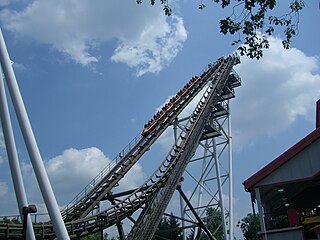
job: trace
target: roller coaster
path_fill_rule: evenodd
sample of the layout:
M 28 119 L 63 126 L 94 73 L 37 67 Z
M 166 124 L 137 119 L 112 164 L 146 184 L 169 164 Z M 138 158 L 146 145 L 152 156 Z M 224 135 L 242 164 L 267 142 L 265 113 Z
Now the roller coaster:
M 240 63 L 239 58 L 235 53 L 226 57 L 222 57 L 207 67 L 200 75 L 192 77 L 188 83 L 157 112 L 151 120 L 147 122 L 139 135 L 135 138 L 68 204 L 60 211 L 70 239 L 76 239 L 116 226 L 119 238 L 124 239 L 144 240 L 152 239 L 174 193 L 177 189 L 185 197 L 181 190 L 180 183 L 183 179 L 183 175 L 190 161 L 195 154 L 201 140 L 219 135 L 220 130 L 213 127 L 212 120 L 226 113 L 223 103 L 234 97 L 234 89 L 242 84 L 233 66 Z M 118 186 L 120 182 L 132 168 L 152 146 L 155 141 L 172 125 L 176 122 L 180 114 L 197 97 L 201 96 L 190 117 L 188 117 L 169 152 L 155 171 L 140 187 L 116 193 L 114 189 Z M 0 239 L 21 239 L 22 233 L 22 225 L 16 224 L 0 224 Z M 48 222 L 33 225 L 34 232 L 37 239 L 57 239 L 52 223 Z M 200 218 L 194 210 L 199 227 L 203 228 L 209 239 L 215 239 L 204 225 Z M 125 233 L 121 223 L 127 218 L 133 223 L 130 231 Z M 95 212 L 100 203 L 107 200 L 112 204 L 105 209 Z

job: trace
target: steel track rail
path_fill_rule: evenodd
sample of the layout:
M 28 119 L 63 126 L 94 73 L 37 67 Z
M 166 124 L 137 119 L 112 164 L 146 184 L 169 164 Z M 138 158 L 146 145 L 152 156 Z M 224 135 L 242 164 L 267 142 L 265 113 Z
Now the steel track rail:
M 146 137 L 137 137 L 131 142 L 136 144 L 132 147 L 128 147 L 128 151 L 122 151 L 124 156 L 121 158 L 115 158 L 116 161 L 114 161 L 100 172 L 95 179 L 88 184 L 85 189 L 80 192 L 75 199 L 62 210 L 62 215 L 65 221 L 68 222 L 80 218 L 86 217 L 90 212 L 118 183 L 133 166 L 175 119 L 200 91 L 210 80 L 213 74 L 220 66 L 222 61 L 220 60 L 203 73 L 200 80 L 192 87 L 184 97 L 179 99 L 180 100 L 172 109 L 162 121 L 157 123 L 157 125 Z M 177 93 L 176 97 L 179 97 Z
M 168 178 L 165 185 L 158 191 L 152 201 L 148 203 L 148 207 L 144 209 L 143 215 L 129 234 L 127 240 L 151 240 L 156 230 L 156 226 L 158 225 L 167 206 L 178 184 L 187 165 L 195 152 L 202 134 L 205 125 L 212 111 L 211 106 L 219 101 L 220 94 L 225 85 L 235 60 L 233 56 L 227 64 L 220 77 L 213 85 L 209 87 L 203 98 L 199 103 L 192 117 L 187 124 L 187 131 L 183 133 L 185 139 L 182 143 L 179 153 L 174 161 L 177 163 L 169 170 Z

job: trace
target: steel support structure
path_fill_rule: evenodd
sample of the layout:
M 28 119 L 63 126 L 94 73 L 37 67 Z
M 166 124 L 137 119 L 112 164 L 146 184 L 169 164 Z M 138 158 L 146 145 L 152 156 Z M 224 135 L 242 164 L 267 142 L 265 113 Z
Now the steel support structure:
M 189 192 L 188 201 L 192 203 L 195 210 L 202 219 L 206 218 L 206 213 L 209 208 L 213 208 L 215 213 L 220 215 L 215 217 L 221 222 L 212 233 L 213 235 L 218 231 L 223 232 L 224 240 L 233 240 L 233 213 L 232 166 L 231 118 L 229 100 L 219 102 L 219 108 L 213 108 L 213 112 L 207 127 L 207 130 L 202 137 L 195 155 L 189 164 L 184 174 L 184 192 Z M 190 208 L 181 202 L 181 217 L 195 221 L 195 220 Z M 177 121 L 174 125 L 174 129 L 179 129 L 180 132 L 184 130 L 188 117 Z M 202 230 L 197 226 L 194 230 L 193 238 L 196 239 Z M 186 231 L 183 231 L 183 239 L 186 239 L 187 235 Z M 185 224 L 182 219 L 182 225 L 185 230 Z
M 207 237 L 211 240 L 216 240 L 212 234 L 209 230 L 207 226 L 205 225 L 203 221 L 199 216 L 195 210 L 192 205 L 189 201 L 187 197 L 184 193 L 181 188 L 181 185 L 179 185 L 178 184 L 177 189 L 180 194 L 181 198 L 185 201 L 187 206 L 189 207 L 190 211 L 191 211 L 198 222 L 199 225 L 204 231 L 207 235 Z
M 0 116 L 7 153 L 13 183 L 19 211 L 21 219 L 22 220 L 27 222 L 26 236 L 27 240 L 35 240 L 34 232 L 32 227 L 32 223 L 30 215 L 27 215 L 25 220 L 23 217 L 22 211 L 23 207 L 28 206 L 27 198 L 23 182 L 16 146 L 13 132 L 7 99 L 5 89 L 1 67 L 0 68 Z
M 229 169 L 229 225 L 229 240 L 233 240 L 234 230 L 233 231 L 234 227 L 233 208 L 233 168 L 232 141 L 231 115 L 230 113 L 231 111 L 229 101 L 228 99 L 228 113 L 229 111 L 228 120 L 228 149 Z
M 201 227 L 193 231 L 198 239 L 203 233 L 213 239 L 218 230 L 221 236 L 221 230 L 225 240 L 229 237 L 227 232 L 232 230 L 227 223 L 232 217 L 231 207 L 224 203 L 231 188 L 230 181 L 232 172 L 230 140 L 230 132 L 227 128 L 231 126 L 227 121 L 230 115 L 229 106 L 229 99 L 234 97 L 234 88 L 241 85 L 240 79 L 231 67 L 239 63 L 239 58 L 235 53 L 226 58 L 221 57 L 213 64 L 209 64 L 207 69 L 198 77 L 193 77 L 170 101 L 145 127 L 141 135 L 132 142 L 113 162 L 101 171 L 93 181 L 71 201 L 62 212 L 66 226 L 72 239 L 76 239 L 112 226 L 117 226 L 120 238 L 124 238 L 124 232 L 120 222 L 127 219 L 132 220 L 132 215 L 137 213 L 133 226 L 128 234 L 126 239 L 139 240 L 152 239 L 158 225 L 178 186 L 183 184 L 183 189 L 180 193 L 182 229 Z M 43 226 L 36 233 L 49 238 L 68 239 L 68 236 L 62 236 L 59 228 L 63 225 L 56 223 L 62 220 L 60 213 L 53 217 L 56 212 L 53 194 L 51 197 L 51 185 L 46 186 L 46 177 L 38 173 L 45 173 L 41 157 L 34 138 L 13 73 L 13 69 L 7 68 L 6 78 L 10 80 L 11 72 L 15 81 L 9 81 L 8 85 L 17 115 L 21 115 L 19 120 L 34 169 L 52 221 L 55 233 L 50 225 Z M 113 193 L 113 188 L 119 185 L 119 182 L 158 138 L 170 125 L 174 125 L 174 143 L 165 158 L 149 178 L 138 188 L 120 193 Z M 102 200 L 117 200 L 96 215 L 88 216 L 89 213 L 99 205 Z M 215 230 L 210 226 L 204 226 L 208 221 L 205 216 L 209 210 L 213 213 Z M 181 119 L 187 106 L 194 112 L 188 117 Z M 6 229 L 6 237 L 14 232 Z M 184 238 L 191 233 L 187 229 L 184 233 Z M 230 240 L 234 236 L 231 231 Z M 188 194 L 186 200 L 184 192 Z
M 38 183 L 47 208 L 54 228 L 58 239 L 63 239 L 68 240 L 69 236 L 65 226 L 52 188 L 37 144 L 27 113 L 17 82 L 11 63 L 4 39 L 0 28 L 0 60 L 1 64 L 5 77 L 16 114 L 22 133 L 30 158 Z

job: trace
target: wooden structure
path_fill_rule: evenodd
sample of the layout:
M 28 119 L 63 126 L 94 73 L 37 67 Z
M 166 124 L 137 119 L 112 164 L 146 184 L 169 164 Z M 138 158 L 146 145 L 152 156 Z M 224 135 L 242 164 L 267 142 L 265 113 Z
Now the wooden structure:
M 320 201 L 320 119 L 320 99 L 317 103 L 316 125 L 316 129 L 263 168 L 248 179 L 243 183 L 246 191 L 250 192 L 252 201 L 256 203 L 260 219 L 260 230 L 259 234 L 264 239 L 272 240 L 299 239 L 320 239 L 318 232 L 320 221 L 320 213 L 319 209 Z

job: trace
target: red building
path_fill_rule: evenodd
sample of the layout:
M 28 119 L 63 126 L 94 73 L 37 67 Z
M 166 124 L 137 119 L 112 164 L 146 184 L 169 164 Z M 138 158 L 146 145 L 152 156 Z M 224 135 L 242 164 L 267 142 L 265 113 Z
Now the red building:
M 262 169 L 249 178 L 243 183 L 247 192 L 250 192 L 252 202 L 256 203 L 257 209 L 253 209 L 254 213 L 258 212 L 260 221 L 260 229 L 259 234 L 261 239 L 276 240 L 320 239 L 320 234 L 317 234 L 320 227 L 320 99 L 317 103 L 316 125 L 316 129 Z

